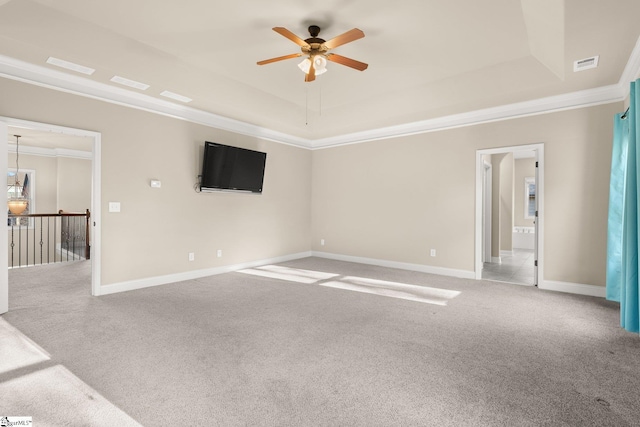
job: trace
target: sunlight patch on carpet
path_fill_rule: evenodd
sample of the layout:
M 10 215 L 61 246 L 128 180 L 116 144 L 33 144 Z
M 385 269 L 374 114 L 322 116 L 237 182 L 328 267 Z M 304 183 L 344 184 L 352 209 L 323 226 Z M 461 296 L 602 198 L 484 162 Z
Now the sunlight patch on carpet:
M 268 265 L 255 268 L 241 270 L 238 272 L 242 273 L 259 276 L 300 283 L 312 284 L 322 280 L 326 280 L 338 276 L 338 274 L 327 273 L 300 269 L 286 267 L 273 265 Z
M 255 268 L 240 270 L 238 272 L 252 275 L 305 284 L 317 284 L 323 286 L 407 300 L 444 306 L 462 292 L 457 291 L 413 285 L 402 283 L 363 278 L 352 276 L 342 276 L 336 274 L 272 265 L 268 265 Z
M 3 319 L 0 317 L 0 374 L 50 360 L 49 354 L 27 337 Z
M 0 383 L 0 396 L 2 396 L 2 409 L 4 414 L 15 414 L 32 417 L 34 425 L 134 426 L 141 425 L 102 396 L 60 364 Z
M 341 278 L 339 281 L 324 282 L 319 285 L 336 288 L 396 298 L 444 306 L 447 305 L 448 301 L 458 296 L 461 292 L 457 291 L 435 288 L 371 279 L 349 276 Z

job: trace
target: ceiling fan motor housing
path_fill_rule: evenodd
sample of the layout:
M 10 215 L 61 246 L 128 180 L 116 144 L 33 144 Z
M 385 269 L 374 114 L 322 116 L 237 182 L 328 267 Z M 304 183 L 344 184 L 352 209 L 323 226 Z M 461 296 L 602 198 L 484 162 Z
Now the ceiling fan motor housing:
M 317 37 L 320 31 L 320 27 L 313 25 L 309 27 L 309 32 L 311 37 L 304 40 L 311 48 L 306 48 L 306 52 L 303 46 L 303 50 L 305 53 L 309 53 L 309 51 L 320 50 L 326 51 L 328 49 L 322 49 L 322 45 L 326 42 L 324 39 Z

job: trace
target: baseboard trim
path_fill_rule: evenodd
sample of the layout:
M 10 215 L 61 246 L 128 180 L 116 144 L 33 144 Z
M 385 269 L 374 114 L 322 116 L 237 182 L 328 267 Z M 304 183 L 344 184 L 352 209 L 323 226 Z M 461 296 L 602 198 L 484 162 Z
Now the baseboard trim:
M 323 258 L 341 261 L 358 263 L 405 270 L 469 279 L 475 279 L 475 271 L 469 271 L 424 265 L 361 257 L 314 251 L 308 251 L 283 256 L 231 265 L 167 275 L 122 282 L 101 286 L 99 296 L 129 291 L 206 277 L 264 265 L 284 262 L 313 256 Z M 606 298 L 606 288 L 602 286 L 547 280 L 545 280 L 538 285 L 540 289 L 589 296 Z
M 400 269 L 447 276 L 470 279 L 475 279 L 475 272 L 471 271 L 461 270 L 417 264 L 392 261 L 377 259 L 361 257 L 330 253 L 313 251 L 312 256 L 329 259 L 350 262 Z
M 606 287 L 600 286 L 558 281 L 545 280 L 538 285 L 539 289 L 555 291 L 589 296 L 606 298 Z
M 158 276 L 135 280 L 122 282 L 101 286 L 99 295 L 105 295 L 123 292 L 189 280 L 226 273 L 267 264 L 271 264 L 289 261 L 308 257 L 312 256 L 312 252 L 308 251 L 267 259 L 251 261 L 244 263 L 205 269 L 196 270 L 162 276 Z
M 501 257 L 491 257 L 491 262 L 494 263 L 501 264 L 502 262 Z

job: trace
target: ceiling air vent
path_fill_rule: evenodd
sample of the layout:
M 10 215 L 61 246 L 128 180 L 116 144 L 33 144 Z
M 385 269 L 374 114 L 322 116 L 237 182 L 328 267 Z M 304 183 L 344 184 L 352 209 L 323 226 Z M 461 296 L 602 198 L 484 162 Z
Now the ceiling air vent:
M 574 62 L 574 72 L 576 72 L 585 70 L 595 68 L 598 66 L 599 56 L 595 56 L 591 57 L 575 61 Z

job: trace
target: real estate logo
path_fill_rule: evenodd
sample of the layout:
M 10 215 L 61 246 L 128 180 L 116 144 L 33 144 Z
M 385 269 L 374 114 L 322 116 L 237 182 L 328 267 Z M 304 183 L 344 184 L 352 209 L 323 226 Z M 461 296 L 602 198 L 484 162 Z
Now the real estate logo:
M 28 426 L 32 426 L 32 417 L 18 417 L 10 416 L 12 417 L 2 416 L 0 419 L 0 427 L 7 427 Z

